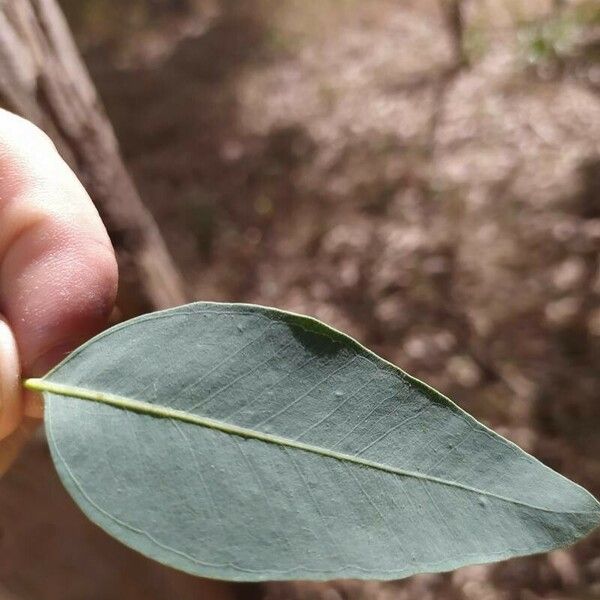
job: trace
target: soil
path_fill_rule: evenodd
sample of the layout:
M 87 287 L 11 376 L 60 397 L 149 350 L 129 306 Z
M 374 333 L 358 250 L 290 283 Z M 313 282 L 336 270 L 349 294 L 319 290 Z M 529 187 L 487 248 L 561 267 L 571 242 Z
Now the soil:
M 554 468 L 600 496 L 600 264 L 600 10 L 595 2 L 496 1 L 463 3 L 462 32 L 434 0 L 176 1 L 132 2 L 128 9 L 115 0 L 62 2 L 121 143 L 123 155 L 186 280 L 191 298 L 253 302 L 311 314 L 349 333 L 381 355 L 444 392 L 477 417 Z M 208 595 L 196 580 L 162 568 L 122 548 L 83 520 L 56 483 L 43 443 L 38 441 L 13 471 L 0 492 L 1 513 L 14 555 L 0 565 L 0 579 L 14 597 L 25 599 L 128 598 L 194 598 Z M 596 534 L 571 548 L 546 555 L 388 583 L 270 584 L 236 588 L 237 596 L 275 599 L 515 599 L 600 598 L 600 535 Z M 45 540 L 38 550 L 18 546 L 24 537 Z M 18 486 L 35 455 L 37 470 Z M 40 507 L 24 519 L 21 502 Z

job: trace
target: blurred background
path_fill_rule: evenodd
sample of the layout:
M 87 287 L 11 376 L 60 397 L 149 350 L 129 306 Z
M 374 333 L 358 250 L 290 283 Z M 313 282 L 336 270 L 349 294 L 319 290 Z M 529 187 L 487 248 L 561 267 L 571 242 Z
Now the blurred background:
M 260 303 L 313 315 L 348 333 L 404 369 L 435 386 L 469 412 L 556 469 L 600 496 L 600 1 L 592 0 L 61 0 L 61 7 L 119 143 L 123 162 L 165 242 L 175 297 Z M 159 566 L 125 549 L 86 521 L 60 487 L 40 436 L 0 484 L 0 599 L 5 600 L 60 600 L 240 598 L 354 600 L 600 599 L 600 535 L 594 535 L 567 551 L 437 575 L 422 575 L 399 582 L 290 583 L 218 587 Z M 171 300 L 138 299 L 134 288 L 122 290 L 115 320 Z M 120 239 L 128 233 L 108 206 L 109 226 L 124 265 L 137 250 Z M 112 183 L 100 173 L 89 181 L 110 197 Z M 141 277 L 164 259 L 147 259 Z M 86 144 L 72 161 L 85 165 Z M 102 166 L 119 159 L 112 156 L 90 162 Z

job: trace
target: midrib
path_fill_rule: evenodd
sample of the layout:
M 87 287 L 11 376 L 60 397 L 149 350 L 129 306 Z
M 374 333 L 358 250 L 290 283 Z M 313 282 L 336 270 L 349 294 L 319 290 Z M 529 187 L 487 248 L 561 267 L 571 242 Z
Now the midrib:
M 38 392 L 46 392 L 67 397 L 96 402 L 122 409 L 159 418 L 172 419 L 215 430 L 247 439 L 253 439 L 267 443 L 299 450 L 400 476 L 408 477 L 452 487 L 484 496 L 550 513 L 587 514 L 594 511 L 584 511 L 578 512 L 554 510 L 529 504 L 525 502 L 500 495 L 456 482 L 429 475 L 398 468 L 348 454 L 309 444 L 292 439 L 247 428 L 165 406 L 146 402 L 113 394 L 54 382 L 39 378 L 31 378 L 24 381 L 23 386 L 27 389 Z

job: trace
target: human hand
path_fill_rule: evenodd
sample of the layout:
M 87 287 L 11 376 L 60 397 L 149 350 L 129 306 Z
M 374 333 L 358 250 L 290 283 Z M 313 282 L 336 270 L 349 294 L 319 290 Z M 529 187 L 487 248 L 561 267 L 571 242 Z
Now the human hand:
M 117 284 L 117 268 L 113 249 L 100 217 L 85 190 L 44 133 L 26 120 L 0 109 L 0 475 L 7 469 L 43 414 L 42 400 L 36 395 L 22 390 L 21 377 L 42 376 L 74 347 L 97 332 L 104 326 L 113 307 Z

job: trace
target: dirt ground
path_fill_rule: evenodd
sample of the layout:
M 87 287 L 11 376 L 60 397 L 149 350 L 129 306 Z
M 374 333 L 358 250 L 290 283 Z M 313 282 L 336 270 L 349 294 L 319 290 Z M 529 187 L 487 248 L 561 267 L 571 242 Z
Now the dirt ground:
M 142 195 L 154 213 L 194 298 L 254 302 L 311 314 L 347 332 L 383 356 L 452 397 L 459 405 L 557 470 L 600 495 L 600 69 L 600 4 L 588 1 L 496 0 L 463 2 L 463 26 L 459 29 L 447 3 L 430 0 L 163 0 L 123 3 L 113 0 L 64 0 L 63 4 Z M 177 575 L 123 549 L 84 522 L 62 492 L 48 463 L 43 443 L 37 443 L 8 477 L 21 496 L 0 491 L 0 504 L 17 523 L 8 534 L 46 537 L 42 555 L 28 547 L 0 564 L 0 577 L 9 599 L 204 598 L 194 579 Z M 390 583 L 272 584 L 239 588 L 240 597 L 405 600 L 600 599 L 600 535 L 595 534 L 567 551 Z M 38 455 L 40 489 L 18 485 L 32 455 Z M 46 507 L 25 522 L 19 511 L 21 498 Z M 25 557 L 38 557 L 44 568 L 24 570 Z

